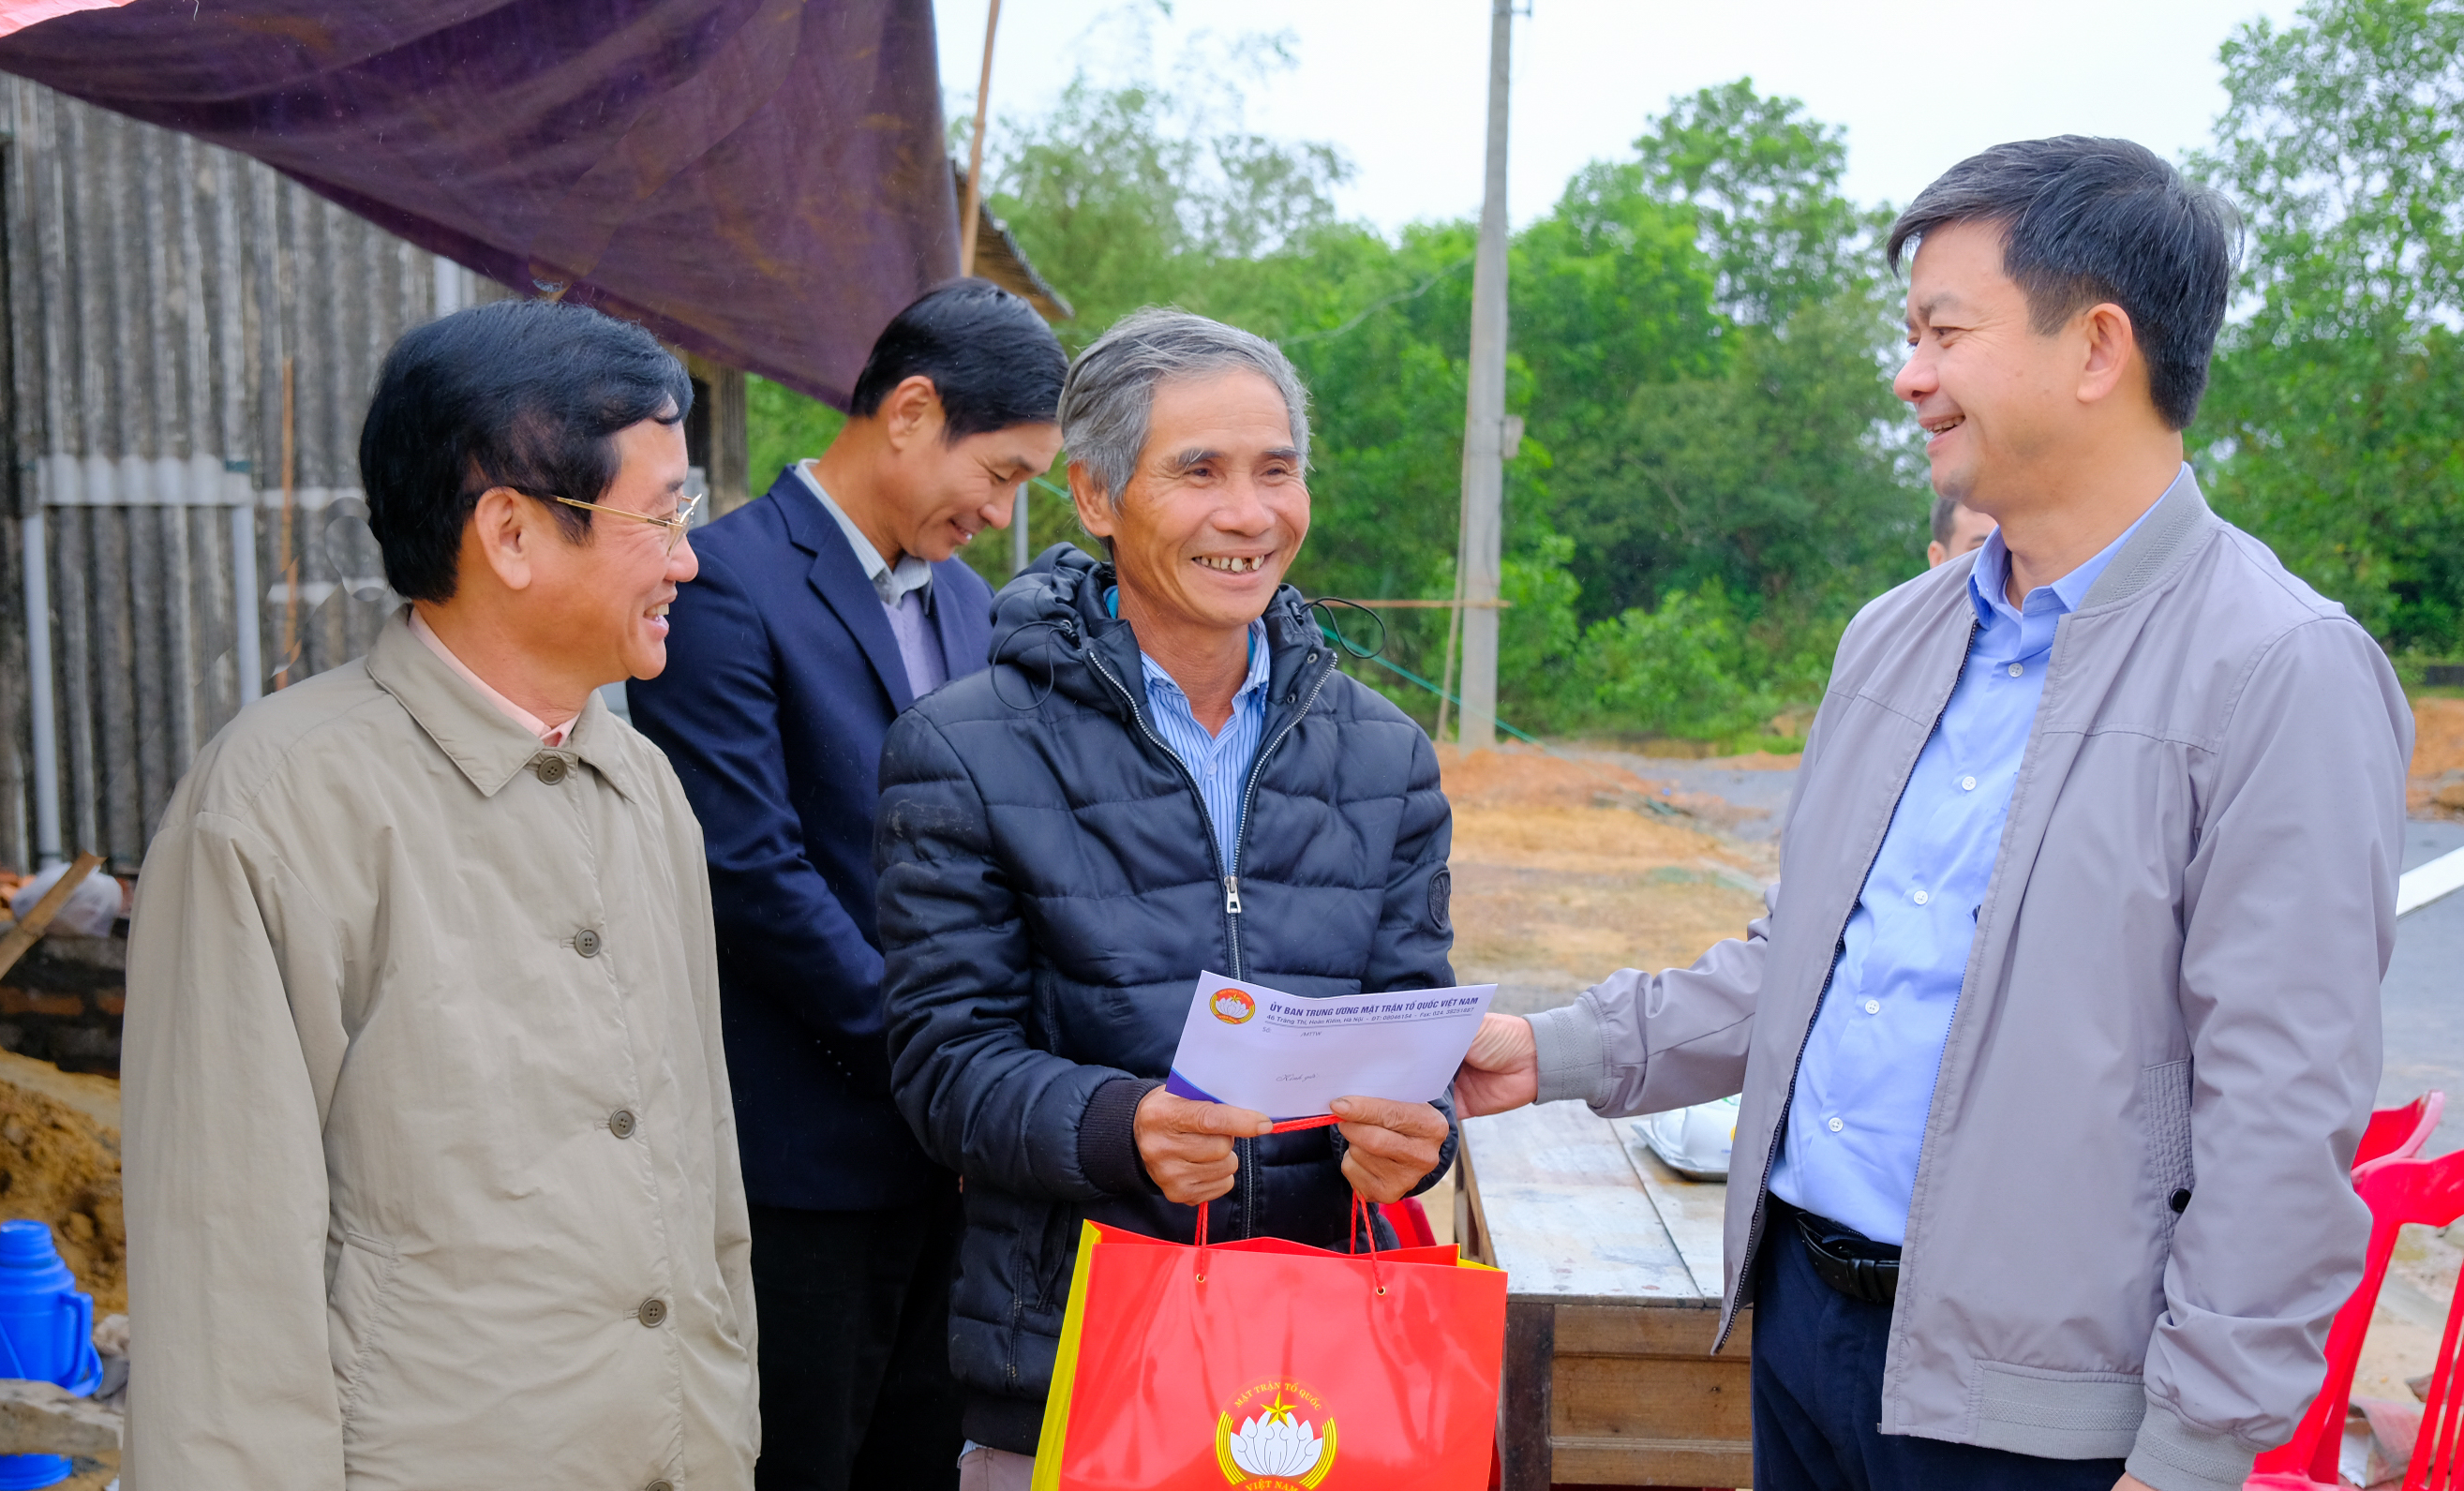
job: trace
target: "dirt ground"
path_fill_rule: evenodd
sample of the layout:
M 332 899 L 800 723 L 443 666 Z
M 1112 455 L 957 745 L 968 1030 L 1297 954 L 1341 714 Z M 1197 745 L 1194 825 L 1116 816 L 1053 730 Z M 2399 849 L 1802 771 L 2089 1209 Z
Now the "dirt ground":
M 1466 982 L 1500 982 L 1499 1009 L 1529 1010 L 1554 1004 L 1617 968 L 1687 964 L 1720 938 L 1739 935 L 1762 906 L 1759 887 L 1777 870 L 1769 846 L 1740 844 L 1707 831 L 1714 819 L 1682 793 L 1608 763 L 1572 760 L 1526 748 L 1471 754 L 1440 747 L 1441 767 L 1454 812 L 1452 869 L 1456 976 Z
M 2413 816 L 2464 820 L 2464 699 L 2424 698 L 2414 703 L 2416 741 L 2408 788 L 2408 811 Z

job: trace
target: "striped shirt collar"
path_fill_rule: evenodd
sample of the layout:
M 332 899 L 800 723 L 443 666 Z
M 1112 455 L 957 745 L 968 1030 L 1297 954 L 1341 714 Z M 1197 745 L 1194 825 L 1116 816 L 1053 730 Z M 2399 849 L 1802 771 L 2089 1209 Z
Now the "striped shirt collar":
M 1248 671 L 1235 697 L 1236 713 L 1248 695 L 1264 689 L 1271 673 L 1271 654 L 1266 643 L 1264 623 L 1262 617 L 1249 623 L 1246 633 Z M 1159 684 L 1178 699 L 1181 710 L 1194 715 L 1184 691 L 1168 671 L 1141 647 L 1140 658 L 1144 680 L 1152 693 Z M 1107 586 L 1103 599 L 1107 615 L 1117 619 L 1119 612 L 1118 587 Z
M 1236 712 L 1254 694 L 1262 693 L 1267 684 L 1271 670 L 1271 653 L 1265 643 L 1264 623 L 1262 619 L 1251 622 L 1247 630 L 1248 670 L 1233 700 Z M 1167 691 L 1179 701 L 1179 708 L 1195 716 L 1184 691 L 1163 667 L 1141 648 L 1140 657 L 1144 680 L 1152 696 L 1159 690 Z

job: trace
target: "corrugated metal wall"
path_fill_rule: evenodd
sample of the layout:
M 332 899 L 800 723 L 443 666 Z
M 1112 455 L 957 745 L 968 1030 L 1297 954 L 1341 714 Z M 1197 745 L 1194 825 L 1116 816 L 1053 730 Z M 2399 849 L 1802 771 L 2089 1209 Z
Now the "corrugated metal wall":
M 410 247 L 242 157 L 79 103 L 22 79 L 0 77 L 10 426 L 14 439 L 0 593 L 29 598 L 0 617 L 0 864 L 25 866 L 51 852 L 90 848 L 133 872 L 173 787 L 199 749 L 244 703 L 285 672 L 294 681 L 362 653 L 392 604 L 357 482 L 356 436 L 379 359 L 403 329 L 483 294 L 469 273 Z M 44 692 L 53 702 L 50 730 L 35 729 Z

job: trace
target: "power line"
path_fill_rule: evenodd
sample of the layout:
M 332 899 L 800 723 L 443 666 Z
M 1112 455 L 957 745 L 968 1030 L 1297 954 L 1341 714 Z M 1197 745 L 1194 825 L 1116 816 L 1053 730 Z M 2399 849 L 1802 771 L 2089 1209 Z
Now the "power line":
M 1338 337 L 1357 327 L 1374 314 L 1394 305 L 1419 297 L 1443 279 L 1474 262 L 1474 257 L 1467 256 L 1441 270 L 1414 289 L 1391 295 L 1374 302 L 1338 326 L 1324 330 L 1277 339 L 1277 345 L 1286 347 Z

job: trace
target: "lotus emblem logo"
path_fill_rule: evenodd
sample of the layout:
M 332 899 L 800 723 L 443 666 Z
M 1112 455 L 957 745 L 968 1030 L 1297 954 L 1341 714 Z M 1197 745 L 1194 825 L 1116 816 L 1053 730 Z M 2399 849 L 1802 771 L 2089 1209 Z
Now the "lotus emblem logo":
M 1241 1024 L 1251 1019 L 1255 1013 L 1254 1001 L 1246 993 L 1234 989 L 1224 989 L 1216 993 L 1209 1002 L 1209 1007 L 1218 1020 L 1230 1024 Z
M 1284 1380 L 1257 1384 L 1237 1396 L 1218 1420 L 1218 1463 L 1229 1483 L 1245 1491 L 1311 1491 L 1331 1470 L 1337 1452 L 1337 1426 L 1316 1394 L 1295 1381 Z

